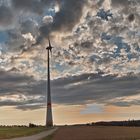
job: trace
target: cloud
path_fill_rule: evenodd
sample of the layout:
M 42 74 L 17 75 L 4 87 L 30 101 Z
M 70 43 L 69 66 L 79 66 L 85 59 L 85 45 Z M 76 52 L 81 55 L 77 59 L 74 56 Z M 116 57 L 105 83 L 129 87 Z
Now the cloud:
M 53 30 L 61 30 L 59 29 L 66 30 L 64 29 L 68 30 L 71 30 L 75 25 L 76 24 L 80 21 L 81 15 L 82 17 L 83 7 L 84 7 L 86 2 L 83 0 L 76 0 L 78 1 L 73 0 L 69 1 L 70 0 L 64 0 L 63 4 L 62 2 L 61 4 L 59 13 L 58 11 L 54 17 L 54 21 L 52 27 L 53 25 Z
M 0 8 L 0 26 L 9 26 L 12 22 L 13 24 L 14 19 L 14 15 L 12 9 L 9 7 L 7 7 L 3 5 L 1 5 Z
M 19 10 L 23 10 L 27 12 L 27 11 L 36 13 L 41 14 L 43 13 L 43 5 L 38 1 L 40 0 L 29 0 L 31 1 L 26 0 L 22 1 L 16 0 L 12 0 L 12 4 L 14 7 L 15 8 Z
M 23 21 L 21 24 L 21 33 L 23 34 L 30 33 L 34 36 L 37 36 L 38 34 L 38 25 L 34 20 L 28 19 L 30 20 Z
M 130 74 L 129 73 L 126 75 L 119 78 L 117 75 L 105 75 L 102 73 L 93 74 L 95 73 L 90 73 L 88 74 L 84 74 L 75 76 L 71 76 L 64 78 L 60 78 L 52 81 L 51 86 L 52 84 L 52 96 L 53 104 L 68 105 L 94 104 L 112 105 L 124 107 L 125 106 L 138 105 L 140 100 L 136 97 L 140 95 L 139 81 L 140 83 L 140 75 Z M 0 101 L 1 106 L 15 106 L 16 108 L 25 110 L 28 109 L 36 109 L 41 108 L 45 106 L 46 98 L 46 81 L 43 80 L 39 81 L 35 80 L 33 77 L 29 77 L 24 75 L 19 75 L 9 72 L 2 72 L 1 70 L 0 82 L 1 80 L 0 86 L 1 84 L 0 91 L 0 97 L 1 103 Z
M 13 106 L 20 109 L 26 110 L 27 109 L 34 108 L 36 109 L 41 107 L 44 106 L 44 103 L 46 99 L 44 96 L 45 96 L 46 86 L 46 82 L 41 84 L 35 80 L 34 79 L 34 78 L 30 76 L 26 76 L 22 74 L 17 74 L 16 72 L 10 71 L 8 72 L 4 71 L 0 71 L 1 76 L 0 77 L 0 84 L 1 82 L 0 91 L 0 106 Z M 42 85 L 42 84 L 43 84 L 43 88 Z
M 80 21 L 83 11 L 83 7 L 85 6 L 86 2 L 83 0 L 75 0 L 77 1 L 73 0 L 69 1 L 70 0 L 65 0 L 63 1 L 62 1 L 58 3 L 60 8 L 60 10 L 54 15 L 52 24 L 48 25 L 49 24 L 45 25 L 42 25 L 40 28 L 41 35 L 45 37 L 46 35 L 47 37 L 49 33 L 55 31 L 71 31 L 76 24 Z
M 59 102 L 60 103 L 64 102 L 66 104 L 76 104 L 91 101 L 99 103 L 108 103 L 110 99 L 114 99 L 118 97 L 125 97 L 133 95 L 139 94 L 139 88 L 138 84 L 139 78 L 131 76 L 125 76 L 120 79 L 115 76 L 116 75 L 111 75 L 103 76 L 99 74 L 85 74 L 81 75 L 64 79 L 61 79 L 58 83 L 60 84 L 56 85 L 54 84 L 54 88 L 56 86 L 54 89 L 54 94 L 56 94 Z M 61 95 L 58 94 L 57 91 L 60 90 Z M 60 86 L 63 85 L 63 87 Z
M 112 0 L 112 7 L 109 0 L 94 1 L 90 0 L 86 1 L 82 0 L 64 0 L 60 1 L 52 0 L 27 0 L 23 1 L 13 0 L 7 5 L 2 4 L 0 8 L 1 9 L 0 16 L 0 24 L 2 31 L 0 34 L 1 38 L 0 47 L 0 68 L 4 70 L 0 75 L 1 86 L 0 90 L 1 98 L 1 106 L 7 105 L 11 105 L 15 106 L 19 109 L 33 109 L 43 107 L 45 102 L 46 88 L 46 65 L 47 61 L 46 56 L 45 49 L 47 42 L 42 40 L 50 33 L 53 33 L 51 37 L 53 47 L 54 46 L 51 66 L 53 102 L 56 104 L 88 104 L 88 102 L 107 105 L 112 104 L 118 106 L 138 105 L 136 98 L 130 101 L 128 98 L 139 95 L 139 72 L 140 65 L 139 61 L 140 49 L 140 31 L 139 26 L 140 22 L 139 7 L 139 1 L 130 2 L 126 1 Z M 113 15 L 114 16 L 107 21 L 96 16 L 100 8 L 104 8 L 104 11 L 110 10 Z M 40 40 L 39 45 L 33 45 Z M 22 93 L 25 96 L 21 96 Z M 13 98 L 14 94 L 15 101 Z
M 112 4 L 113 7 L 124 6 L 128 5 L 129 4 L 129 0 L 122 1 L 120 0 L 111 0 Z
M 53 3 L 57 2 L 58 4 L 59 0 L 42 0 L 40 1 L 44 4 L 49 5 L 52 3 Z
M 137 7 L 133 12 L 135 16 L 135 20 L 133 22 L 129 22 L 128 17 L 129 13 L 124 17 L 120 9 L 116 11 L 115 9 L 111 9 L 111 13 L 113 13 L 113 18 L 108 21 L 105 21 L 97 17 L 98 9 L 94 8 L 91 9 L 87 4 L 83 12 L 83 7 L 85 6 L 85 2 L 79 1 L 81 2 L 67 1 L 62 1 L 56 5 L 60 6 L 59 10 L 51 15 L 51 10 L 49 14 L 47 9 L 41 16 L 37 15 L 31 15 L 27 12 L 23 15 L 18 15 L 17 18 L 20 21 L 18 25 L 15 29 L 8 30 L 4 31 L 8 33 L 8 39 L 5 44 L 1 45 L 2 51 L 2 57 L 1 61 L 4 62 L 0 65 L 3 67 L 7 66 L 7 69 L 15 68 L 27 74 L 34 74 L 38 78 L 43 78 L 45 76 L 46 62 L 44 50 L 47 42 L 43 42 L 40 46 L 34 46 L 36 39 L 42 41 L 42 37 L 53 31 L 53 25 L 56 21 L 57 14 L 68 10 L 68 14 L 72 15 L 74 16 L 67 16 L 63 15 L 59 18 L 63 18 L 67 21 L 58 24 L 58 25 L 62 24 L 62 30 L 58 32 L 54 38 L 52 38 L 52 45 L 55 46 L 53 50 L 53 67 L 52 69 L 56 79 L 57 77 L 74 74 L 78 74 L 86 72 L 95 72 L 99 69 L 108 73 L 119 73 L 120 70 L 122 73 L 134 71 L 138 72 L 139 62 L 138 56 L 139 56 L 139 47 L 138 24 L 139 20 L 137 12 Z M 69 23 L 72 23 L 73 30 L 69 30 L 69 34 L 63 33 L 64 29 L 69 26 Z M 71 9 L 76 7 L 76 5 L 80 6 L 79 11 L 75 13 Z M 102 38 L 102 34 L 106 33 L 106 37 L 111 37 L 107 40 Z M 49 1 L 39 1 L 42 3 L 49 3 Z M 101 2 L 104 8 L 104 6 L 107 1 Z M 69 19 L 75 22 L 67 22 Z M 39 31 L 39 30 L 42 32 L 41 37 Z M 71 3 L 75 3 L 73 7 Z M 23 11 L 27 9 L 22 8 Z M 131 65 L 136 65 L 134 70 L 134 66 Z M 65 27 L 64 23 L 66 23 L 66 27 Z M 22 12 L 17 12 L 19 14 Z M 93 4 L 93 1 L 90 3 Z

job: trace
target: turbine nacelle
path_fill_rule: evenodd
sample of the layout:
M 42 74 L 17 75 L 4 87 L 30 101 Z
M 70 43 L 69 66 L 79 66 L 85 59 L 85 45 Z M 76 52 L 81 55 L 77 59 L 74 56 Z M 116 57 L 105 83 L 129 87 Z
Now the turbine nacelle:
M 50 51 L 51 53 L 53 48 L 54 47 L 52 47 L 49 37 L 48 39 L 49 45 L 46 49 Z

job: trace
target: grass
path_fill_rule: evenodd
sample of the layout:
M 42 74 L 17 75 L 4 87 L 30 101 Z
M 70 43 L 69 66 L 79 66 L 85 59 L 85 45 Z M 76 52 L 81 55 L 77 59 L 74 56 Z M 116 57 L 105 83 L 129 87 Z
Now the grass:
M 48 128 L 42 127 L 36 127 L 32 128 L 24 127 L 0 127 L 0 140 L 3 139 L 12 138 L 16 137 L 27 136 L 35 134 L 43 131 L 47 129 Z

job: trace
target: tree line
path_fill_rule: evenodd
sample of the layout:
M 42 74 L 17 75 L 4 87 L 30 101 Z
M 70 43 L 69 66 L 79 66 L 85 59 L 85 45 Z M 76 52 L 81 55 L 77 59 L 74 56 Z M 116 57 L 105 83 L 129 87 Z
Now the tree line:
M 125 121 L 111 121 L 107 122 L 105 121 L 95 122 L 91 123 L 91 125 L 98 126 L 131 126 L 140 127 L 140 120 L 127 120 Z

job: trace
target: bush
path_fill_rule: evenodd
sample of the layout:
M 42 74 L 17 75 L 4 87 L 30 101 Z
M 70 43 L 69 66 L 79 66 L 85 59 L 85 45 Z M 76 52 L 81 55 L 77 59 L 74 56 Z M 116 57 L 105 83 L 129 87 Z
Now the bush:
M 30 123 L 29 122 L 29 126 L 30 128 L 37 127 L 37 125 Z

